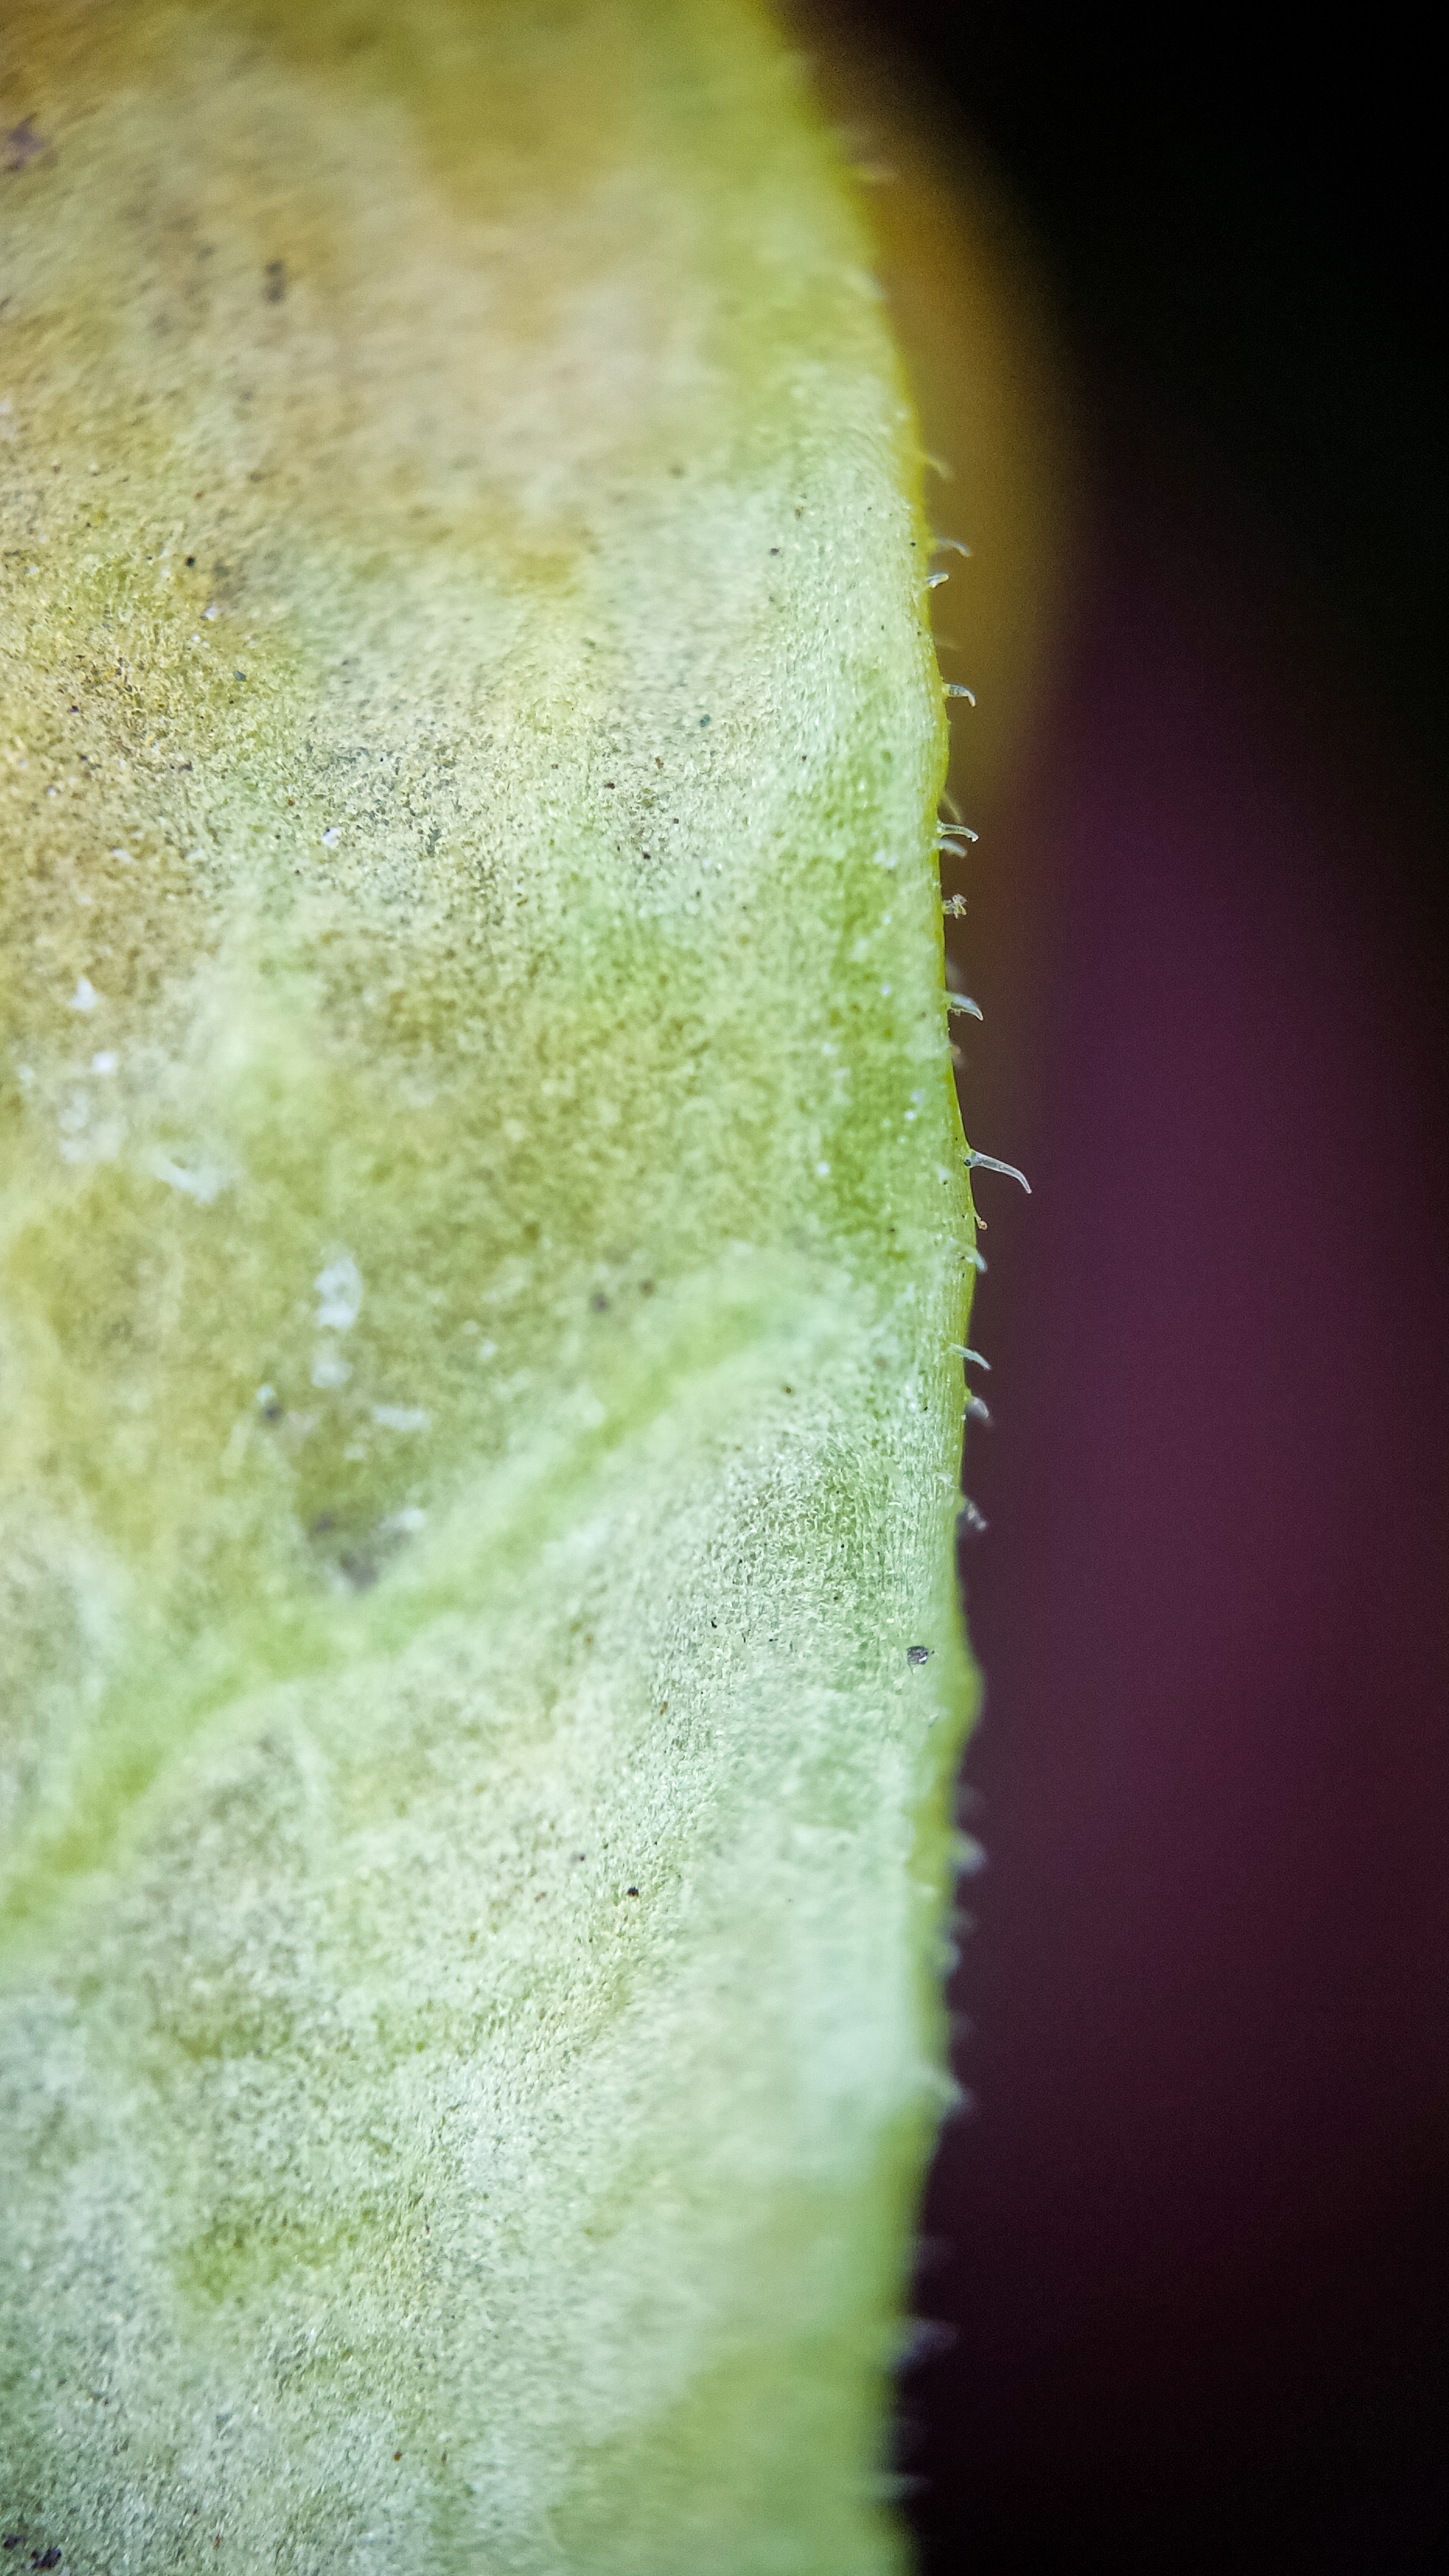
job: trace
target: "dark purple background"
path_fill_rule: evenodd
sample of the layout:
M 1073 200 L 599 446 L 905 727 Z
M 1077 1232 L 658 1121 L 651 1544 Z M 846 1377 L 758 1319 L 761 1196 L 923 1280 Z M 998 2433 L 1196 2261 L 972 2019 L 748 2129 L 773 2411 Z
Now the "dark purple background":
M 958 2060 L 979 2107 L 947 2135 L 930 2192 L 920 2307 L 958 2327 L 956 2350 L 913 2376 L 903 2464 L 929 2481 L 914 2505 L 932 2569 L 1064 2566 L 1091 2543 L 1113 2567 L 1393 2569 L 1449 2553 L 1449 2108 L 1445 1564 L 1449 1564 L 1446 1223 L 1434 961 L 1402 896 L 1423 827 L 1341 708 L 1302 708 L 1241 530 L 1201 524 L 1119 455 L 1099 478 L 1094 534 L 1028 773 L 981 851 L 971 915 L 973 978 L 990 1014 L 969 1075 L 972 1132 L 1030 1168 L 1032 1201 L 983 1182 L 991 1263 L 972 1334 L 992 1360 L 993 1431 L 972 1439 L 967 1483 L 992 1525 L 965 1560 L 972 1633 L 988 1677 L 987 1720 L 967 1763 L 969 1821 L 990 1852 L 954 2001 L 976 2026 Z M 1025 946 L 1011 927 L 1018 908 L 1049 927 Z
M 1397 2576 L 1449 2565 L 1449 1209 L 1443 870 L 1443 398 L 1428 336 L 1432 82 L 1391 12 L 1368 30 L 1239 13 L 1148 32 L 1083 12 L 856 2 L 853 17 L 908 35 L 1034 226 L 1078 388 L 1087 467 L 1081 549 L 1044 702 L 972 864 L 965 953 L 987 1016 L 964 1077 L 972 1139 L 1028 1167 L 1033 1198 L 983 1179 L 989 1263 L 971 1336 L 992 1360 L 993 1431 L 972 1436 L 967 1485 L 991 1524 L 963 1562 L 988 1711 L 967 1763 L 967 1821 L 989 1851 L 954 1996 L 973 2111 L 947 2131 L 929 2192 L 918 2307 L 957 2332 L 903 2387 L 900 2454 L 927 2576 L 1101 2565 L 1160 2576 Z

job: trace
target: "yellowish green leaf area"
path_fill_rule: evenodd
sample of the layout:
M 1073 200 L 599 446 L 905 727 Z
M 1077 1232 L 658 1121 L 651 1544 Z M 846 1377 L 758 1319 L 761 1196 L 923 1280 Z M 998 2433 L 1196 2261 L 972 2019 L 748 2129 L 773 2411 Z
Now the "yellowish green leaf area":
M 311 2576 L 870 2576 L 903 2563 L 879 2470 L 915 2194 L 945 2085 L 938 1983 L 950 1776 L 972 1694 L 953 1571 L 971 1215 L 948 1059 L 933 821 L 945 749 L 913 431 L 856 214 L 793 62 L 741 0 L 11 1 L 3 33 L 0 481 L 4 503 L 0 1614 L 3 1636 L 0 2513 L 76 2576 L 205 2567 Z

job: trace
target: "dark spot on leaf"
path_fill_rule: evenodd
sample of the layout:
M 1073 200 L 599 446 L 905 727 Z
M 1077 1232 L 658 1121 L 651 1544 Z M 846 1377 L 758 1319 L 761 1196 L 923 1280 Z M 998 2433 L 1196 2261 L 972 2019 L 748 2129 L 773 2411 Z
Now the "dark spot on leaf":
M 27 116 L 5 134 L 0 158 L 6 171 L 17 172 L 24 170 L 48 149 L 48 139 L 37 133 L 32 116 Z
M 287 284 L 285 262 L 279 259 L 266 263 L 264 295 L 268 302 L 278 304 L 284 300 Z
M 637 1886 L 631 1886 L 626 1889 L 626 1895 L 632 1898 L 638 1898 L 640 1892 Z
M 924 1644 L 916 1644 L 907 1649 L 907 1659 L 909 1663 L 916 1666 L 921 1665 L 928 1659 L 932 1650 Z
M 607 1297 L 602 1291 L 595 1291 L 590 1298 L 590 1305 L 592 1310 L 597 1313 L 607 1312 L 609 1302 Z

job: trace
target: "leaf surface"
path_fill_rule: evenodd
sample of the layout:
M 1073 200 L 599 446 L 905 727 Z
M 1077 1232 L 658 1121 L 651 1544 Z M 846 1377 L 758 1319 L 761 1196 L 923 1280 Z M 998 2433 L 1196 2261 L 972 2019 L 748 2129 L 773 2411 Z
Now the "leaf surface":
M 500 2576 L 875 2576 L 900 2555 L 871 2483 L 916 2182 L 945 2086 L 935 1990 L 948 1778 L 971 1694 L 952 1563 L 971 1220 L 946 1040 L 933 820 L 945 749 L 913 431 L 855 213 L 790 59 L 739 0 L 30 6 L 6 24 L 3 75 L 41 149 L 8 155 L 4 191 L 0 1219 L 0 1800 L 3 2511 L 72 2568 L 486 2569 Z

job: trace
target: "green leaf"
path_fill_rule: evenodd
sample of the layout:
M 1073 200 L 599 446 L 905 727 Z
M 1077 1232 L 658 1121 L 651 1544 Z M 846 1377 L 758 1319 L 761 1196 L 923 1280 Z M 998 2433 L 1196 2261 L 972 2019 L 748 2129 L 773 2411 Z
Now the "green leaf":
M 4 87 L 27 121 L 5 169 L 0 1133 L 0 1815 L 1 2510 L 72 2569 L 477 2570 L 508 2576 L 866 2576 L 901 2564 L 876 2472 L 916 2191 L 946 2083 L 938 1992 L 950 1776 L 972 1696 L 952 1559 L 972 1223 L 946 1038 L 933 821 L 945 752 L 912 424 L 849 194 L 789 57 L 740 0 L 318 0 L 20 4 L 6 13 Z

